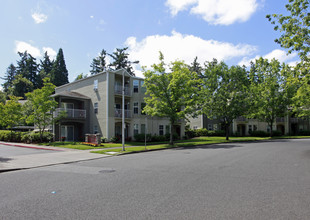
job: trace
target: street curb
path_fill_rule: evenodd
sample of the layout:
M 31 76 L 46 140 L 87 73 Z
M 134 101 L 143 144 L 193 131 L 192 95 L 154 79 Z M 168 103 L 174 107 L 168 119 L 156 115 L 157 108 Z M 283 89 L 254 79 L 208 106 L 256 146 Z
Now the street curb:
M 59 149 L 55 149 L 40 147 L 31 146 L 16 144 L 12 144 L 1 142 L 0 143 L 0 144 L 10 146 L 21 147 L 26 148 L 37 149 L 44 150 L 59 151 L 63 151 L 65 150 Z
M 83 159 L 74 161 L 65 162 L 62 162 L 50 164 L 37 166 L 28 167 L 14 168 L 4 169 L 0 169 L 0 175 L 1 173 L 10 172 L 24 170 L 37 168 L 53 166 L 55 165 L 68 164 L 81 162 L 94 160 L 101 159 L 106 157 L 110 157 L 113 155 L 106 155 L 103 157 L 87 159 Z

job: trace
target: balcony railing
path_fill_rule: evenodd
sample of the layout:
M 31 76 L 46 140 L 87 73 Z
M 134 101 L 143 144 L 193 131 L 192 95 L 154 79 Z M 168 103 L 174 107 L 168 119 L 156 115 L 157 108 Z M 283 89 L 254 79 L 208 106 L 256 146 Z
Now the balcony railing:
M 122 118 L 122 109 L 115 109 L 115 117 L 118 118 Z M 125 118 L 131 118 L 131 110 L 124 110 L 125 114 Z
M 117 84 L 115 84 L 115 94 L 120 95 L 122 95 L 122 91 L 123 87 L 121 85 Z M 125 86 L 125 94 L 123 95 L 130 96 L 131 96 L 131 91 L 129 87 L 130 86 Z
M 247 117 L 246 119 L 244 116 L 240 116 L 236 118 L 236 121 L 239 122 L 243 122 L 247 121 Z
M 54 116 L 57 117 L 61 115 L 62 115 L 63 111 L 65 113 L 64 117 L 66 118 L 79 119 L 85 119 L 86 117 L 86 110 L 80 109 L 69 109 L 61 108 L 57 108 L 55 112 L 54 111 Z

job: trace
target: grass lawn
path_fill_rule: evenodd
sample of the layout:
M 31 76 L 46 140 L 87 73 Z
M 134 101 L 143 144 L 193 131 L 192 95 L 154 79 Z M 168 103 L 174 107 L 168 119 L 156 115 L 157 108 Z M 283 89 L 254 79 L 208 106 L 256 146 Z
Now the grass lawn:
M 168 142 L 148 142 L 145 150 L 165 149 L 179 147 L 194 147 L 198 145 L 203 145 L 232 142 L 256 141 L 265 140 L 275 139 L 304 138 L 310 138 L 309 136 L 282 136 L 280 137 L 276 137 L 272 138 L 268 137 L 230 137 L 228 142 L 224 137 L 199 137 L 187 140 L 176 141 L 174 146 L 169 145 Z M 102 143 L 101 146 L 96 147 L 90 145 L 86 145 L 79 142 L 54 142 L 52 143 L 44 143 L 40 144 L 40 145 L 74 149 L 83 150 L 94 150 L 93 153 L 108 154 L 111 152 L 114 154 L 119 154 L 132 152 L 145 151 L 144 143 L 138 142 L 126 142 L 125 147 L 125 151 L 122 151 L 122 143 Z M 106 149 L 111 148 L 113 149 Z
M 147 145 L 146 148 L 147 152 L 148 150 L 165 149 L 179 147 L 194 147 L 200 145 L 214 144 L 218 143 L 237 142 L 250 141 L 267 140 L 271 138 L 251 137 L 231 137 L 229 141 L 226 141 L 225 137 L 197 137 L 199 138 L 195 138 L 188 140 L 184 140 L 175 142 L 175 145 L 172 146 L 167 143 L 165 144 L 159 144 Z M 92 153 L 109 154 L 120 154 L 125 153 L 136 152 L 145 151 L 145 146 L 136 146 L 134 147 L 127 147 L 124 152 L 123 150 L 122 152 L 122 148 L 109 149 L 105 149 L 96 151 L 91 151 Z

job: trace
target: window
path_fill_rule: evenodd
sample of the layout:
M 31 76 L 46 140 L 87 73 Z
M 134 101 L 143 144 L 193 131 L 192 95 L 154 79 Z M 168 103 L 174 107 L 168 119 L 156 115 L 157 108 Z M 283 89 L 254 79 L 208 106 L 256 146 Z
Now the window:
M 252 125 L 248 125 L 248 132 L 251 133 L 252 131 Z
M 134 93 L 138 93 L 139 89 L 139 80 L 133 80 L 133 91 Z
M 141 93 L 144 94 L 146 93 L 146 87 L 144 85 L 144 81 L 141 81 Z
M 170 125 L 166 125 L 166 133 L 164 134 L 170 134 Z
M 98 102 L 94 103 L 94 113 L 97 114 L 98 112 L 98 103 L 96 103 Z
M 138 102 L 135 102 L 134 104 L 133 111 L 134 109 L 134 114 L 138 114 Z
M 97 91 L 98 89 L 98 80 L 94 80 L 94 90 Z
M 256 131 L 257 129 L 257 125 L 253 125 L 253 130 Z
M 198 128 L 198 126 L 193 126 L 193 130 L 197 130 Z
M 143 110 L 146 105 L 146 103 L 141 103 L 141 115 L 145 115 L 145 112 L 144 114 Z
M 139 128 L 138 130 L 139 125 L 138 124 L 134 124 L 134 135 L 135 135 L 139 133 Z
M 94 125 L 94 129 L 93 133 L 96 134 L 98 133 L 98 126 L 96 125 Z
M 213 130 L 213 124 L 208 124 L 208 130 Z
M 164 135 L 164 126 L 163 125 L 159 125 L 159 135 Z
M 145 124 L 141 124 L 141 134 L 145 134 L 146 132 L 146 125 Z
M 267 131 L 269 134 L 270 130 L 270 126 L 267 126 Z

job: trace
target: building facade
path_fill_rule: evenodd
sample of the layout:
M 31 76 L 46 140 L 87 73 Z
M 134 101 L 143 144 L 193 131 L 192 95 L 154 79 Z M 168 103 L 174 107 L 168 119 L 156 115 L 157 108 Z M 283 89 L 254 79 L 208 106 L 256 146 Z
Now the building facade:
M 142 78 L 132 76 L 124 70 L 118 70 L 116 71 L 106 71 L 56 88 L 54 96 L 58 103 L 58 107 L 55 113 L 55 117 L 60 116 L 64 112 L 66 113 L 57 124 L 54 124 L 53 129 L 55 136 L 55 140 L 81 141 L 85 139 L 85 134 L 94 134 L 98 133 L 109 140 L 113 137 L 120 137 L 122 134 L 122 103 L 123 81 L 124 78 L 124 92 L 125 102 L 124 107 L 125 111 L 125 139 L 133 139 L 135 134 L 140 134 L 145 133 L 155 135 L 164 135 L 170 132 L 170 123 L 167 118 L 153 117 L 145 115 L 142 111 L 145 105 L 144 99 L 146 90 L 143 85 L 144 81 Z M 176 131 L 180 137 L 184 136 L 184 123 L 180 122 L 176 127 Z
M 291 117 L 288 116 L 276 118 L 272 130 L 280 131 L 284 135 L 298 135 L 301 131 L 305 131 L 310 130 L 310 121 L 307 119 Z M 270 132 L 270 128 L 266 122 L 263 122 L 256 119 L 249 119 L 245 117 L 241 116 L 233 120 L 233 122 L 230 128 L 230 133 L 235 134 L 241 136 L 249 136 L 252 131 L 261 131 Z M 220 120 L 207 118 L 205 115 L 200 115 L 196 118 L 190 118 L 189 123 L 190 128 L 195 130 L 196 129 L 205 128 L 209 130 L 224 130 Z

